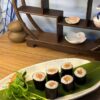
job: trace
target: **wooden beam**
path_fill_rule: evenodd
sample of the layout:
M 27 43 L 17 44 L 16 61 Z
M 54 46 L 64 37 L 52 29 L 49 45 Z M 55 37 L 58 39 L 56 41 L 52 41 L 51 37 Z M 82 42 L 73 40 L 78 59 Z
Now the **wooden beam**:
M 90 24 L 91 17 L 92 9 L 93 0 L 88 0 L 87 5 L 87 13 L 86 14 L 87 26 Z
M 17 7 L 16 0 L 12 0 L 12 2 L 16 15 L 22 26 L 26 33 L 32 37 L 33 38 L 39 39 L 38 38 L 35 34 L 31 32 L 23 21 L 23 20 L 20 15 Z
M 26 15 L 31 23 L 36 29 L 38 31 L 43 32 L 43 31 L 37 24 L 31 16 L 30 14 L 26 14 Z M 25 0 L 21 0 L 22 5 L 25 6 L 26 6 L 26 4 Z
M 43 10 L 43 14 L 44 13 L 49 10 L 49 0 L 41 0 L 41 9 Z

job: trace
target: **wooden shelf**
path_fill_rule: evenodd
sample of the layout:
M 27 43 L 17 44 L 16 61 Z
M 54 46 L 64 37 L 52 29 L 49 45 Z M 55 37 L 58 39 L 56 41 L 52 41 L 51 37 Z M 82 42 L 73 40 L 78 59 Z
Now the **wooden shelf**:
M 79 23 L 74 25 L 67 24 L 65 21 L 65 17 L 64 17 L 57 23 L 60 25 L 72 27 L 82 28 L 86 29 L 99 30 L 100 32 L 100 28 L 95 27 L 94 23 L 92 22 L 94 21 L 90 21 L 89 25 L 86 24 L 88 23 L 87 20 L 83 19 L 81 19 Z
M 49 0 L 42 0 L 41 2 L 41 6 L 40 8 L 38 7 L 27 6 L 26 2 L 25 4 L 25 0 L 21 0 L 22 6 L 18 8 L 17 5 L 16 0 L 13 0 L 13 6 L 15 10 L 17 16 L 23 27 L 23 28 L 29 36 L 26 40 L 27 40 L 27 45 L 33 47 L 37 45 L 38 46 L 50 48 L 52 49 L 61 51 L 66 52 L 77 54 L 84 54 L 85 56 L 89 56 L 88 55 L 95 58 L 96 59 L 100 58 L 100 40 L 96 41 L 86 41 L 85 43 L 78 45 L 73 45 L 69 43 L 64 39 L 63 34 L 63 26 L 66 26 L 80 28 L 96 30 L 99 30 L 100 32 L 100 29 L 95 27 L 92 21 L 90 21 L 91 19 L 92 8 L 93 0 L 88 0 L 87 4 L 86 19 L 81 19 L 79 23 L 75 25 L 70 25 L 65 22 L 65 17 L 63 17 L 63 11 L 59 10 L 49 9 Z M 47 33 L 43 32 L 32 17 L 31 15 L 36 15 L 40 16 L 49 17 L 57 18 L 57 24 L 56 22 L 57 27 L 57 31 L 56 34 L 51 33 Z M 21 13 L 27 14 L 26 15 L 32 24 L 34 27 L 35 25 L 36 30 L 40 32 L 36 32 L 32 33 L 24 22 L 20 14 Z
M 86 20 L 82 19 L 81 19 L 80 23 L 73 25 L 67 24 L 65 21 L 65 17 L 61 19 L 58 24 L 60 25 L 72 27 L 85 28 L 86 28 Z
M 64 38 L 60 44 L 61 44 L 61 45 L 66 47 L 71 48 L 74 50 L 75 50 L 88 51 L 92 49 L 93 45 L 91 45 L 89 44 L 93 42 L 87 41 L 89 40 L 86 41 L 82 44 L 78 44 L 74 45 L 76 44 L 72 44 L 68 43 Z
M 50 48 L 51 49 L 58 50 L 64 52 L 77 54 L 81 54 L 87 56 L 96 57 L 94 56 L 99 57 L 100 53 L 100 49 L 99 51 L 92 51 L 92 49 L 96 47 L 98 44 L 94 42 L 90 41 L 87 41 L 82 44 L 76 45 L 68 43 L 65 39 L 61 39 L 63 40 L 59 43 L 55 41 L 57 40 L 54 39 L 56 39 L 56 35 L 55 34 L 45 33 L 42 34 L 40 33 L 39 39 L 34 39 L 29 36 L 26 38 L 27 42 L 27 45 L 31 47 L 37 46 Z M 48 37 L 44 38 L 46 37 L 44 36 L 50 36 Z
M 24 6 L 22 6 L 18 8 L 18 11 L 22 13 L 31 14 L 42 16 L 50 17 L 49 16 L 56 18 L 60 16 L 63 16 L 63 11 L 50 9 L 46 10 L 44 14 L 42 13 L 42 9 L 38 7 Z
M 44 41 L 48 43 L 49 41 L 49 43 L 53 43 L 57 42 L 57 37 L 56 33 L 45 32 L 41 32 L 35 31 L 34 34 L 38 34 L 38 39 L 36 39 L 34 40 Z
M 30 37 L 27 38 L 33 41 L 38 41 L 38 43 L 43 43 L 43 42 L 47 44 L 51 44 L 55 46 L 60 45 L 61 45 L 62 48 L 60 49 L 70 48 L 74 50 L 88 51 L 90 51 L 97 46 L 97 43 L 91 42 L 93 41 L 88 41 L 88 40 L 82 44 L 76 44 L 78 45 L 68 43 L 64 38 L 62 40 L 59 44 L 56 39 L 57 39 L 57 37 L 55 33 L 51 33 L 41 32 L 36 32 L 33 34 L 38 34 L 38 39 L 33 39 Z M 48 45 L 47 45 L 48 47 L 50 46 Z

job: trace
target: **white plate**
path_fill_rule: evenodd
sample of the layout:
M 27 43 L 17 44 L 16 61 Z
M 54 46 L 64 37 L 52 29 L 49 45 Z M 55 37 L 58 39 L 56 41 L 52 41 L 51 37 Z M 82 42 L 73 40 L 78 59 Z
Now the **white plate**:
M 78 33 L 72 32 L 67 32 L 69 33 L 65 36 L 65 40 L 72 44 L 80 44 L 85 42 L 87 38 L 86 37 L 84 32 L 76 32 Z
M 69 16 L 71 17 L 66 17 L 65 20 L 66 23 L 74 25 L 75 24 L 79 23 L 80 22 L 80 18 L 75 16 Z
M 27 80 L 32 80 L 32 76 L 33 72 L 40 71 L 46 72 L 44 71 L 46 71 L 46 67 L 50 67 L 54 66 L 55 67 L 59 67 L 60 70 L 61 65 L 66 62 L 70 62 L 74 65 L 74 69 L 76 66 L 79 66 L 83 64 L 89 63 L 91 61 L 81 59 L 73 58 L 64 58 L 66 59 L 61 59 L 53 60 L 37 64 L 33 65 L 29 67 L 23 68 L 25 69 L 20 70 L 21 72 L 26 71 L 27 71 Z M 95 90 L 100 87 L 100 82 L 99 82 L 93 86 L 92 87 L 87 89 L 80 92 L 75 93 L 61 97 L 56 99 L 57 100 L 71 100 L 76 99 L 85 95 Z M 14 73 L 10 75 L 1 80 L 0 81 L 0 90 L 5 89 L 7 86 L 7 84 Z

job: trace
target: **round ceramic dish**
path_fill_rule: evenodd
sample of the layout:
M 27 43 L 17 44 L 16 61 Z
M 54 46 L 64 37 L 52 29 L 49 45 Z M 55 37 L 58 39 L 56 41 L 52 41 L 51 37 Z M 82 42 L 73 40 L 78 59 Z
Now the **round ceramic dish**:
M 80 18 L 75 16 L 73 16 L 65 18 L 66 23 L 71 24 L 76 24 L 80 22 Z
M 97 19 L 96 15 L 93 19 L 94 25 L 98 28 L 100 28 L 100 18 L 98 19 Z
M 69 33 L 65 36 L 65 40 L 70 43 L 73 44 L 80 44 L 86 41 L 87 38 L 86 37 L 84 32 L 79 32 L 77 33 L 71 32 Z

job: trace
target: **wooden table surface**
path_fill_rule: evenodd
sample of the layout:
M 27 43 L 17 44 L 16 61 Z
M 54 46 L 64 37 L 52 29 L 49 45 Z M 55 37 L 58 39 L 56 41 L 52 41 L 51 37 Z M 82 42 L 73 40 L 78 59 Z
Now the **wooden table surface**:
M 38 63 L 49 60 L 62 58 L 73 57 L 79 57 L 77 58 L 81 57 L 79 58 L 90 59 L 88 58 L 87 58 L 79 56 L 68 54 L 60 52 L 54 51 L 49 49 L 36 47 L 34 48 L 27 47 L 25 43 L 17 44 L 19 43 L 15 44 L 17 43 L 13 43 L 8 39 L 7 34 L 0 37 L 0 79 L 4 77 L 13 72 L 25 67 Z
M 25 67 L 38 63 L 49 60 L 63 58 L 80 58 L 92 60 L 94 59 L 90 58 L 84 57 L 82 56 L 78 56 L 70 54 L 65 53 L 52 50 L 44 48 L 37 47 L 33 48 L 27 47 L 25 43 L 18 44 L 14 43 L 13 43 L 8 39 L 7 34 L 6 35 L 0 36 L 0 79 L 1 79 L 10 74 L 13 72 Z M 87 98 L 89 97 L 87 96 L 83 98 L 86 98 L 84 99 L 80 99 L 83 100 L 88 100 Z M 100 100 L 100 99 L 93 99 L 93 96 L 91 100 Z M 97 92 L 98 94 L 98 91 Z

